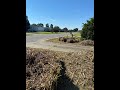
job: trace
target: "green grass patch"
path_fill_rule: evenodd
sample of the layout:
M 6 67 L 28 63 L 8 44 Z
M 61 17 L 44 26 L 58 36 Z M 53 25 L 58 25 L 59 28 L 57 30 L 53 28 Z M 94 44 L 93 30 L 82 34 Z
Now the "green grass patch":
M 81 37 L 81 36 L 80 32 L 76 32 L 78 33 L 74 34 L 75 37 Z
M 54 33 L 50 32 L 29 32 L 32 34 L 60 34 L 65 32 L 57 32 L 59 33 L 52 32 Z M 28 33 L 27 32 L 27 34 L 28 34 Z

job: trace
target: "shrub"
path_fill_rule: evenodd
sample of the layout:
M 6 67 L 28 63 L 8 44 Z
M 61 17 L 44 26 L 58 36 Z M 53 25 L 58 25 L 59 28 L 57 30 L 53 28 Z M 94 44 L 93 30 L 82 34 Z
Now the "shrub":
M 94 18 L 89 19 L 91 20 L 87 20 L 87 23 L 83 24 L 83 27 L 81 33 L 81 38 L 85 40 L 94 40 Z
M 57 33 L 58 32 L 61 30 L 58 26 L 55 26 L 53 29 L 53 31 Z

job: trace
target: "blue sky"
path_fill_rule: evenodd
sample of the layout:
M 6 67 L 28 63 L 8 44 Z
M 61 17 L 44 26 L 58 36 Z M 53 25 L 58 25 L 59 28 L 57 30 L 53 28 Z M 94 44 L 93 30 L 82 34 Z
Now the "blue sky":
M 39 23 L 43 23 L 45 25 L 46 23 L 53 24 L 55 27 L 56 25 L 59 26 L 61 28 L 67 27 L 69 29 L 77 28 L 81 29 L 82 27 L 82 23 L 84 23 L 90 18 L 94 16 L 94 0 L 26 0 L 26 15 L 27 15 L 29 20 L 31 24 L 36 23 L 36 24 Z

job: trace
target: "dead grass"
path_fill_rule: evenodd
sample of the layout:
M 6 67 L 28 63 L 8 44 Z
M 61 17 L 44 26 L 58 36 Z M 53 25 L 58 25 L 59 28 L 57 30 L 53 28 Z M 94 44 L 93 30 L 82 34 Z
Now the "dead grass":
M 94 46 L 94 41 L 90 40 L 84 40 L 80 42 L 80 45 L 87 46 Z
M 27 48 L 26 55 L 26 90 L 54 90 L 54 85 L 56 84 L 59 72 L 60 72 L 60 69 L 61 67 L 59 63 L 55 62 L 55 60 L 54 56 L 51 55 L 53 54 L 45 51 L 39 52 L 38 50 L 34 49 Z
M 37 59 L 33 59 L 34 64 L 30 65 L 28 65 L 27 63 L 26 68 L 31 69 L 34 67 L 34 68 L 40 65 L 41 65 L 42 69 L 42 70 L 39 75 L 36 75 L 37 73 L 36 74 L 32 73 L 30 79 L 27 79 L 26 81 L 27 85 L 27 89 L 25 90 L 30 90 L 30 87 L 35 88 L 35 89 L 32 90 L 37 90 L 36 88 L 39 88 L 39 90 L 55 90 L 54 88 L 58 79 L 60 72 L 61 68 L 61 64 L 60 64 L 56 62 L 61 61 L 65 63 L 65 69 L 66 67 L 65 74 L 65 75 L 69 77 L 71 82 L 75 85 L 81 89 L 79 90 L 93 90 L 94 88 L 94 54 L 94 50 L 84 50 L 79 52 L 73 53 L 61 52 L 57 52 L 49 50 L 41 49 L 33 49 L 27 48 L 27 57 L 29 57 L 29 55 L 36 58 Z M 27 58 L 26 60 L 28 61 L 32 59 Z M 70 90 L 68 89 L 63 89 L 66 90 Z M 39 53 L 39 54 L 36 53 L 40 52 Z M 68 86 L 71 87 L 73 86 Z M 75 89 L 78 90 L 80 89 Z M 47 65 L 46 63 L 47 61 Z M 29 69 L 28 71 L 30 71 Z M 40 71 L 39 69 L 38 71 Z M 74 90 L 73 88 L 72 90 Z M 64 82 L 64 79 L 63 80 Z

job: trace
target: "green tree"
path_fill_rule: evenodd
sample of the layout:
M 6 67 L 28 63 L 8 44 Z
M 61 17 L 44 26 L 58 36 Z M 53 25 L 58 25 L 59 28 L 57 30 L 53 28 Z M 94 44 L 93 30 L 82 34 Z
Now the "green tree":
M 37 24 L 33 24 L 30 26 L 37 26 Z
M 53 24 L 50 25 L 51 32 L 53 32 Z
M 61 31 L 60 30 L 59 26 L 55 26 L 53 29 L 53 31 L 57 33 L 57 32 Z
M 66 28 L 63 28 L 64 33 L 65 32 L 68 32 L 68 28 L 64 27 Z
M 41 27 L 43 27 L 45 26 L 41 23 L 36 24 Z
M 26 16 L 26 30 L 27 32 L 29 28 L 30 30 L 30 24 L 28 18 L 28 16 Z
M 78 30 L 78 28 L 73 29 L 74 32 L 77 32 Z
M 47 22 L 46 27 L 49 28 L 49 24 Z
M 86 21 L 88 22 L 84 23 L 83 22 L 83 27 L 81 33 L 81 38 L 87 40 L 94 40 L 94 18 L 89 18 L 91 19 Z

